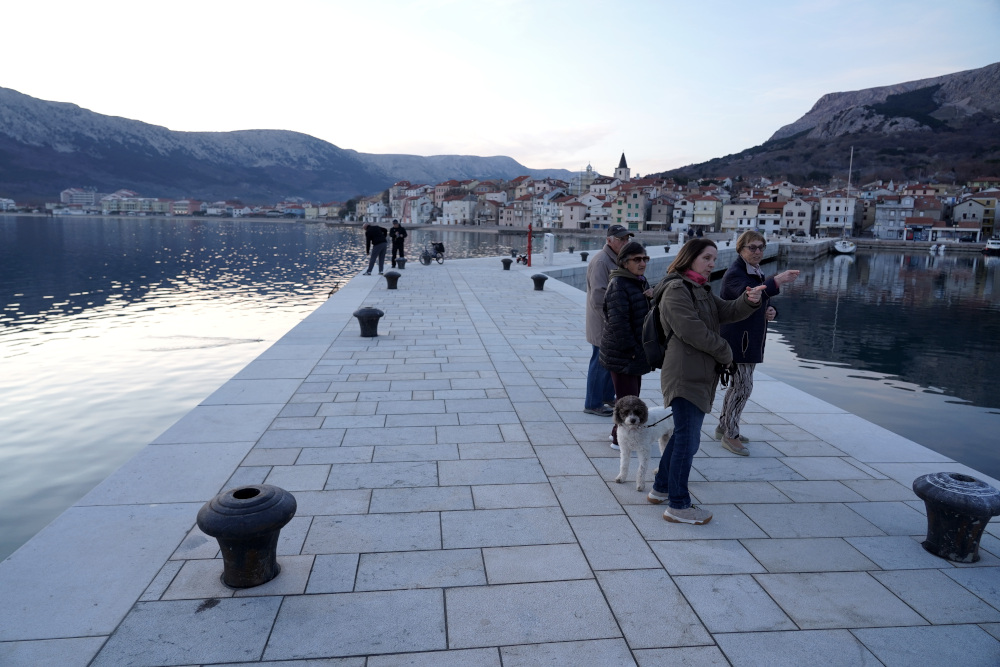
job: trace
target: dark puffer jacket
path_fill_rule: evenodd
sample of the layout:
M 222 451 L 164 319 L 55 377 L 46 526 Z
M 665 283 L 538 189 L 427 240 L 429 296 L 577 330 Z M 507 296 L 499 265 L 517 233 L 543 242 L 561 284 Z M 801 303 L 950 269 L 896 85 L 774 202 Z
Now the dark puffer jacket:
M 618 373 L 641 376 L 652 370 L 646 360 L 641 340 L 643 321 L 650 308 L 649 299 L 642 293 L 648 286 L 648 282 L 623 269 L 617 269 L 611 273 L 604 304 L 606 322 L 600 347 L 599 361 L 607 369 Z
M 748 273 L 746 261 L 738 257 L 725 273 L 720 297 L 727 300 L 734 299 L 745 293 L 747 287 L 754 287 L 763 284 L 767 287 L 761 294 L 761 306 L 746 319 L 733 323 L 721 325 L 720 333 L 730 344 L 733 354 L 733 362 L 742 364 L 761 363 L 763 359 L 767 328 L 766 312 L 771 297 L 781 293 L 773 277 L 765 279 Z

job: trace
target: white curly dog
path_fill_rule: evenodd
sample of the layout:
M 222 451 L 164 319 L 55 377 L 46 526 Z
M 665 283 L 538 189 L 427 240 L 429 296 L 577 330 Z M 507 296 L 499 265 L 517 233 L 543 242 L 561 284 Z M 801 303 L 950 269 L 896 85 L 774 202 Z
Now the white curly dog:
M 635 450 L 638 461 L 638 468 L 636 476 L 636 491 L 643 491 L 646 472 L 649 464 L 650 446 L 656 441 L 662 454 L 673 431 L 672 411 L 665 407 L 648 408 L 640 398 L 635 396 L 626 396 L 619 399 L 614 406 L 613 419 L 617 427 L 617 438 L 620 449 L 620 471 L 615 481 L 622 484 L 628 476 L 631 452 Z

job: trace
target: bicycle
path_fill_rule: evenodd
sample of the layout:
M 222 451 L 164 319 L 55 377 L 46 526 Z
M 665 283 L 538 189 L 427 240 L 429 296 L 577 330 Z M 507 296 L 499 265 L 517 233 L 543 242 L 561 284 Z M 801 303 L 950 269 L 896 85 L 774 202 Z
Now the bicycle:
M 429 266 L 432 260 L 436 260 L 438 264 L 443 264 L 445 248 L 443 243 L 439 242 L 435 242 L 431 244 L 434 250 L 433 254 L 426 245 L 419 259 L 422 265 Z

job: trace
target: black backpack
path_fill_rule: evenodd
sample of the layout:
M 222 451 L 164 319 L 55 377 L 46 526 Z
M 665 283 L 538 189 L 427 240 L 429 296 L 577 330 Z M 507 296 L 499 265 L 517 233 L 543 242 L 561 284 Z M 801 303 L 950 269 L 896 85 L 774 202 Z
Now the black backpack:
M 642 343 L 646 359 L 649 365 L 654 369 L 662 368 L 665 352 L 670 339 L 674 335 L 672 330 L 669 335 L 664 333 L 660 320 L 659 300 L 662 300 L 663 292 L 661 291 L 658 300 L 653 303 L 643 322 L 642 331 Z M 691 285 L 686 283 L 687 288 L 691 291 Z M 692 291 L 692 300 L 695 297 Z

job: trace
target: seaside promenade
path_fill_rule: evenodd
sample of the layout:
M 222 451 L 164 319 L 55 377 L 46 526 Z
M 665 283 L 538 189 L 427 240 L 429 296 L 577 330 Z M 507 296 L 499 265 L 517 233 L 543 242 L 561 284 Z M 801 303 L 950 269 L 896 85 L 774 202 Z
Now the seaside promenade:
M 1000 520 L 988 524 L 977 564 L 954 564 L 924 551 L 925 511 L 909 485 L 928 472 L 955 471 L 1000 483 L 772 378 L 761 365 L 741 431 L 751 438 L 749 458 L 731 455 L 712 438 L 718 410 L 707 418 L 691 478 L 694 498 L 715 514 L 707 526 L 672 525 L 632 482 L 615 484 L 619 454 L 608 447 L 610 420 L 582 413 L 589 346 L 583 336 L 584 293 L 577 288 L 584 267 L 578 254 L 559 253 L 552 266 L 502 268 L 499 258 L 452 260 L 424 267 L 411 257 L 395 291 L 379 276 L 357 276 L 280 340 L 0 565 L 0 666 L 335 665 L 339 667 L 573 665 L 1000 665 Z M 218 544 L 194 526 L 199 507 L 222 490 L 262 482 L 293 492 L 299 511 L 280 534 L 278 578 L 259 587 L 234 591 L 222 585 Z M 377 338 L 363 338 L 353 312 L 363 305 L 384 310 Z M 642 396 L 659 405 L 658 375 L 646 375 Z M 557 275 L 536 292 L 530 275 Z M 655 255 L 650 274 L 662 273 L 669 258 Z

